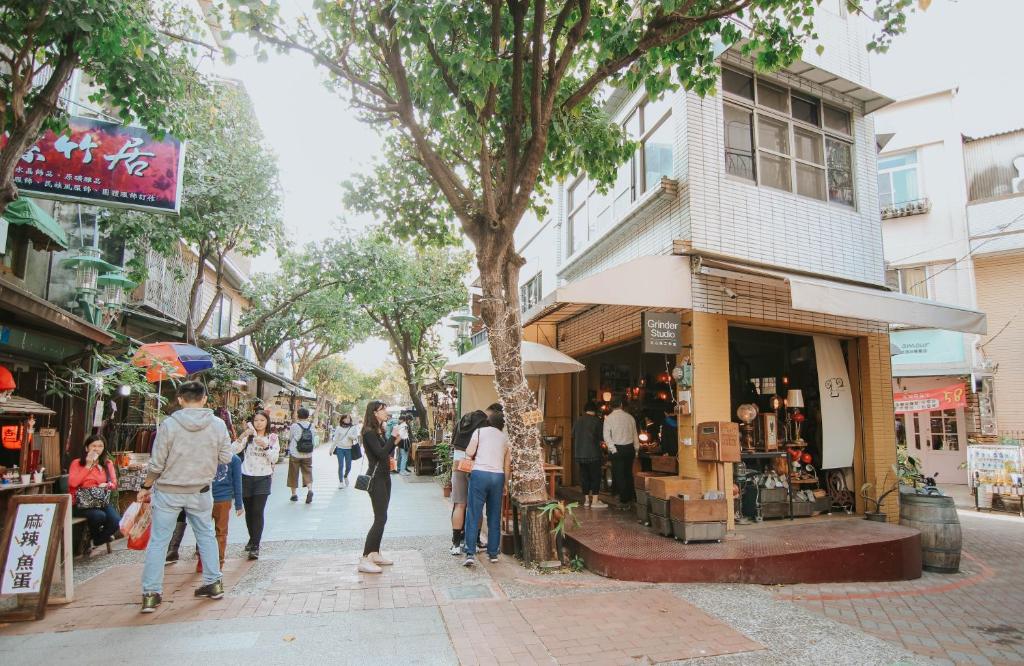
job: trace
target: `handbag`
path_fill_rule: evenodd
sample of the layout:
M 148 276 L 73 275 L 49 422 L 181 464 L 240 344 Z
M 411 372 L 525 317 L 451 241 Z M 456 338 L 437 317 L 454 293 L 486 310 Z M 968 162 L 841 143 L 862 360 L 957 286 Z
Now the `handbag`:
M 75 495 L 77 508 L 82 509 L 101 509 L 105 508 L 110 504 L 111 492 L 110 488 L 91 487 L 89 488 L 78 488 Z M 104 465 L 104 472 L 108 485 L 111 480 L 108 466 Z
M 375 463 L 374 466 L 369 475 L 365 474 L 358 474 L 355 483 L 355 488 L 358 490 L 362 490 L 368 492 L 370 491 L 372 482 L 378 463 Z
M 352 460 L 358 460 L 362 458 L 362 453 L 360 445 L 356 441 L 351 448 L 351 452 Z
M 473 470 L 474 464 L 474 460 L 467 457 L 455 461 L 455 469 L 460 472 L 471 473 Z

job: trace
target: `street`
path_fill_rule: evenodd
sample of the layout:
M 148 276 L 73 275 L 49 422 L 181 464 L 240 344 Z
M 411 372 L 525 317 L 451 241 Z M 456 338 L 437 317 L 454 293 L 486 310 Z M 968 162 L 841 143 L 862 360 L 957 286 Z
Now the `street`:
M 43 621 L 0 627 L 0 650 L 14 658 L 30 656 L 44 662 L 108 663 L 114 653 L 176 664 L 240 663 L 285 664 L 327 660 L 333 663 L 499 664 L 652 663 L 684 661 L 688 664 L 850 664 L 951 663 L 1006 664 L 1024 662 L 1024 567 L 1016 553 L 1024 545 L 1019 518 L 962 511 L 966 559 L 959 575 L 925 574 L 921 580 L 903 583 L 769 587 L 745 585 L 661 585 L 615 582 L 586 573 L 536 574 L 507 559 L 468 570 L 446 552 L 449 543 L 448 506 L 433 478 L 396 477 L 384 547 L 397 563 L 378 577 L 355 573 L 355 567 L 370 518 L 368 498 L 359 490 L 337 488 L 334 461 L 322 446 L 315 454 L 315 498 L 312 505 L 289 502 L 284 480 L 286 465 L 278 465 L 261 559 L 253 564 L 241 558 L 246 532 L 241 518 L 232 518 L 226 575 L 227 595 L 222 601 L 194 600 L 193 549 L 185 546 L 182 561 L 167 569 L 164 604 L 153 616 L 139 614 L 141 553 L 119 550 L 76 563 L 77 599 L 66 607 L 52 606 Z

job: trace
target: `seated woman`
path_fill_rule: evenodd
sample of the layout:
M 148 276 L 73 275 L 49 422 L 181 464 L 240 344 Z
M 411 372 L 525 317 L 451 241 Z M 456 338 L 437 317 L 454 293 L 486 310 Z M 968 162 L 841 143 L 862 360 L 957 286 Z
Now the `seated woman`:
M 111 501 L 111 493 L 118 487 L 114 465 L 107 457 L 104 439 L 97 435 L 91 435 L 85 440 L 83 453 L 80 458 L 72 461 L 69 468 L 69 490 L 74 507 L 73 511 L 74 515 L 86 518 L 94 545 L 98 546 L 110 542 L 119 528 L 120 515 Z

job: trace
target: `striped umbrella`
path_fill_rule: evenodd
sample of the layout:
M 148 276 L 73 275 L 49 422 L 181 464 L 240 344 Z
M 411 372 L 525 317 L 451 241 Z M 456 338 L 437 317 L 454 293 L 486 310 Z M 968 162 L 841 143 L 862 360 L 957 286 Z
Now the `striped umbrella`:
M 212 368 L 214 364 L 212 357 L 209 353 L 191 344 L 174 342 L 162 342 L 142 345 L 132 358 L 132 365 L 147 369 L 146 376 L 148 382 L 158 382 L 174 377 L 184 377 L 191 374 Z

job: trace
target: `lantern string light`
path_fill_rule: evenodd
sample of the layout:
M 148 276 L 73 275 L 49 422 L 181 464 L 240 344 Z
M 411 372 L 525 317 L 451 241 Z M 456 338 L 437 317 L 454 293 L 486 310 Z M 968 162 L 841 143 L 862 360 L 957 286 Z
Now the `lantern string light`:
M 495 373 L 494 385 L 504 409 L 506 429 L 511 445 L 510 452 L 513 473 L 510 483 L 513 497 L 546 495 L 546 485 L 539 427 L 535 424 L 527 424 L 523 416 L 538 409 L 536 398 L 529 387 L 522 369 L 521 352 L 521 327 L 519 307 L 506 307 L 504 315 L 490 327 L 488 337 Z M 506 385 L 513 385 L 511 390 L 502 389 L 502 379 Z

